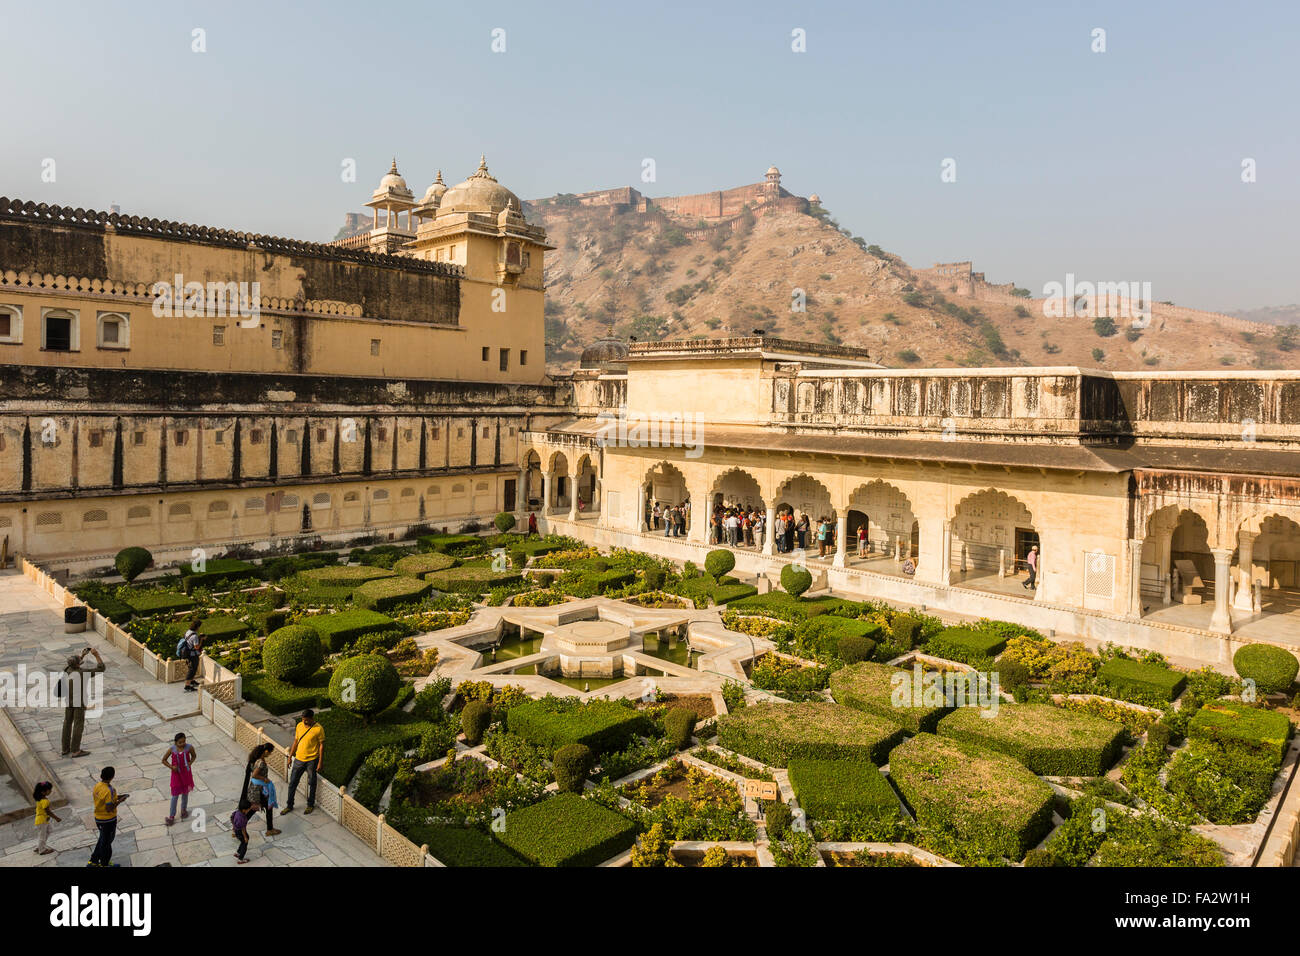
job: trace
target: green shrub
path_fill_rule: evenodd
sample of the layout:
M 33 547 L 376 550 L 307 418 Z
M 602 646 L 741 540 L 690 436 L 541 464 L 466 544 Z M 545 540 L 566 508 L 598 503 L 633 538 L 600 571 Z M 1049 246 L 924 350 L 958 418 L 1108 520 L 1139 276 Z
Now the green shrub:
M 1146 813 L 1137 815 L 1113 814 L 1108 818 L 1107 835 L 1091 862 L 1098 867 L 1218 867 L 1226 865 L 1222 851 L 1215 842 L 1191 831 L 1187 827 L 1164 820 L 1153 814 Z
M 506 512 L 500 512 L 494 517 L 493 522 L 498 531 L 504 534 L 512 530 L 516 524 L 516 518 L 512 513 Z
M 881 633 L 880 625 L 870 621 L 847 618 L 834 615 L 821 615 L 802 622 L 796 626 L 794 635 L 796 651 L 799 655 L 825 661 L 833 659 L 843 659 L 840 653 L 840 643 L 844 637 L 864 638 L 869 646 L 867 652 L 859 660 L 869 657 L 875 646 L 875 637 Z
M 319 633 L 312 626 L 299 624 L 280 628 L 268 636 L 262 647 L 263 669 L 273 678 L 292 684 L 299 682 L 319 670 L 324 660 L 324 651 Z
M 334 705 L 365 718 L 370 717 L 387 707 L 395 700 L 402 685 L 402 681 L 395 668 L 385 657 L 374 654 L 365 654 L 346 659 L 335 668 L 329 684 L 329 696 Z
M 456 563 L 457 559 L 450 555 L 437 552 L 427 552 L 404 557 L 396 561 L 393 566 L 393 570 L 399 574 L 419 578 L 424 578 L 431 573 L 452 568 Z
M 522 867 L 528 865 L 511 851 L 482 831 L 473 827 L 439 824 L 420 823 L 413 826 L 407 825 L 402 832 L 415 843 L 427 845 L 432 856 L 448 867 Z
M 1238 675 L 1245 679 L 1253 680 L 1257 688 L 1265 693 L 1280 693 L 1288 690 L 1295 681 L 1300 664 L 1295 655 L 1284 649 L 1266 644 L 1246 644 L 1233 655 L 1233 664 Z
M 113 592 L 100 583 L 95 582 L 76 587 L 74 591 L 78 598 L 94 609 L 99 615 L 116 624 L 124 624 L 134 615 L 134 608 L 118 599 Z
M 734 554 L 728 549 L 715 549 L 708 552 L 705 559 L 705 571 L 716 579 L 728 574 L 734 569 L 736 563 Z
M 850 634 L 841 636 L 838 646 L 838 656 L 847 664 L 870 660 L 876 645 L 871 639 L 863 636 Z
M 329 588 L 342 587 L 355 588 L 369 581 L 393 576 L 393 571 L 365 565 L 355 566 L 345 565 L 343 566 L 328 566 L 303 570 L 297 575 L 298 579 L 309 585 Z
M 1147 663 L 1124 658 L 1113 658 L 1102 664 L 1097 677 L 1113 690 L 1114 695 L 1122 699 L 1131 700 L 1141 703 L 1153 701 L 1168 702 L 1177 698 L 1186 685 L 1186 675 L 1157 664 Z
M 570 744 L 559 748 L 554 754 L 553 763 L 558 789 L 562 792 L 579 793 L 583 790 L 585 780 L 594 762 L 594 756 L 592 750 L 584 744 Z
M 926 643 L 926 654 L 981 667 L 987 666 L 988 660 L 1006 648 L 1007 636 L 995 632 L 959 626 L 945 628 Z
M 382 611 L 401 605 L 417 602 L 431 591 L 431 584 L 414 577 L 398 576 L 366 582 L 353 591 L 353 601 L 357 606 L 371 610 Z
M 1238 748 L 1246 752 L 1265 756 L 1278 766 L 1282 761 L 1291 732 L 1291 723 L 1284 713 L 1266 710 L 1236 701 L 1225 700 L 1207 703 L 1199 709 L 1188 725 L 1187 736 L 1194 740 L 1210 741 L 1228 748 Z
M 567 744 L 582 743 L 598 754 L 623 750 L 636 734 L 650 732 L 650 722 L 645 715 L 623 704 L 611 701 L 597 700 L 581 703 L 575 698 L 547 697 L 521 704 L 510 709 L 507 715 L 507 730 L 534 745 L 552 752 Z
M 519 582 L 523 576 L 518 573 L 507 571 L 498 571 L 488 566 L 481 565 L 455 568 L 425 574 L 425 580 L 439 591 L 478 596 L 495 588 Z
M 576 794 L 564 793 L 507 814 L 499 838 L 508 847 L 538 865 L 552 867 L 566 866 L 579 867 L 596 865 L 630 848 L 636 837 L 636 826 L 624 816 Z
M 186 593 L 191 593 L 197 587 L 211 588 L 218 584 L 235 582 L 244 579 L 256 577 L 259 569 L 251 563 L 234 559 L 213 559 L 205 562 L 203 571 L 196 571 L 191 564 L 181 564 L 180 569 L 182 586 Z
M 793 811 L 789 805 L 775 801 L 769 801 L 764 804 L 765 823 L 769 840 L 782 840 L 789 831 L 793 820 Z
M 689 746 L 697 718 L 694 711 L 680 707 L 669 709 L 665 717 L 664 722 L 667 735 L 677 749 L 681 750 Z
M 483 736 L 492 720 L 492 709 L 489 702 L 481 700 L 474 700 L 467 703 L 461 711 L 461 726 L 465 736 L 467 744 L 472 747 L 477 746 L 482 742 Z
M 266 635 L 275 630 L 286 625 L 288 621 L 288 610 L 276 608 L 271 610 L 255 612 L 252 616 L 254 626 L 259 633 Z
M 1172 736 L 1172 730 L 1169 724 L 1161 721 L 1150 726 L 1147 731 L 1147 742 L 1153 746 L 1166 747 L 1170 744 Z
M 115 566 L 119 574 L 129 583 L 153 563 L 153 557 L 147 549 L 133 546 L 123 549 L 116 554 L 115 561 Z
M 993 717 L 977 708 L 959 708 L 939 721 L 937 734 L 1013 756 L 1036 774 L 1044 776 L 1101 776 L 1112 766 L 1121 751 L 1123 728 L 1111 721 L 1062 709 L 1049 704 L 1002 704 Z
M 909 614 L 901 614 L 894 619 L 890 627 L 892 637 L 890 644 L 905 652 L 914 648 L 920 632 L 921 622 Z
M 374 633 L 392 627 L 394 623 L 392 618 L 371 610 L 357 608 L 334 613 L 314 616 L 304 620 L 320 634 L 322 641 L 331 653 L 336 653 L 342 650 L 349 644 L 364 635 Z
M 389 745 L 375 749 L 364 759 L 351 791 L 351 796 L 372 812 L 378 812 L 383 794 L 393 779 L 405 755 L 401 748 Z
M 801 758 L 789 761 L 789 779 L 800 806 L 811 819 L 834 820 L 852 814 L 862 814 L 874 819 L 893 819 L 901 815 L 901 807 L 897 797 L 883 774 L 873 764 L 843 760 L 821 760 Z
M 665 571 L 661 568 L 651 568 L 646 571 L 644 575 L 644 580 L 648 589 L 654 590 L 658 590 L 663 588 L 665 580 Z
M 785 767 L 791 759 L 799 757 L 834 759 L 849 759 L 882 764 L 890 748 L 902 738 L 904 732 L 897 722 L 835 704 L 807 702 L 789 704 L 759 703 L 720 717 L 718 721 L 718 739 L 721 746 L 772 766 Z
M 972 855 L 990 857 L 1004 856 L 1017 861 L 1050 830 L 1054 796 L 1052 788 L 1010 757 L 951 739 L 922 732 L 896 748 L 889 754 L 890 776 L 915 813 L 918 824 L 948 832 L 961 841 Z
M 1177 752 L 1169 767 L 1166 786 L 1172 796 L 1183 801 L 1215 824 L 1226 825 L 1249 823 L 1255 819 L 1270 797 L 1277 766 L 1271 755 L 1234 746 L 1227 747 L 1201 740 L 1194 740 L 1190 746 Z
M 944 713 L 949 710 L 946 703 L 938 706 L 927 705 L 909 689 L 899 698 L 900 688 L 911 688 L 914 682 L 913 673 L 888 665 L 864 661 L 840 668 L 831 675 L 829 685 L 833 700 L 839 704 L 893 721 L 910 732 L 933 731 Z
M 783 567 L 780 577 L 780 583 L 783 590 L 792 597 L 798 598 L 812 586 L 812 575 L 808 570 L 791 564 Z
M 417 539 L 421 551 L 433 551 L 451 554 L 457 557 L 464 557 L 482 554 L 487 550 L 486 540 L 476 535 L 447 534 L 424 536 Z
M 289 683 L 273 677 L 267 673 L 244 673 L 242 683 L 242 691 L 245 698 L 273 715 L 280 715 L 296 713 L 308 708 L 319 709 L 329 705 L 328 687 L 331 674 L 328 670 L 320 670 L 294 683 Z
M 1000 688 L 1011 692 L 1030 683 L 1031 677 L 1029 668 L 1022 664 L 1014 661 L 998 661 L 995 670 Z

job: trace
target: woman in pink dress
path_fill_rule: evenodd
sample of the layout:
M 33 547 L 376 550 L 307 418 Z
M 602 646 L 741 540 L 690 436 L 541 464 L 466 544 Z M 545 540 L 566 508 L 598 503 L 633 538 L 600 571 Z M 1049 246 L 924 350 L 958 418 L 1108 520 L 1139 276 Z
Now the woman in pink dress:
M 161 763 L 171 769 L 170 787 L 171 791 L 170 811 L 164 822 L 169 826 L 174 824 L 178 798 L 180 802 L 182 819 L 188 817 L 188 794 L 195 789 L 194 781 L 191 768 L 197 757 L 195 748 L 187 743 L 184 733 L 175 734 L 173 745 L 163 757 Z

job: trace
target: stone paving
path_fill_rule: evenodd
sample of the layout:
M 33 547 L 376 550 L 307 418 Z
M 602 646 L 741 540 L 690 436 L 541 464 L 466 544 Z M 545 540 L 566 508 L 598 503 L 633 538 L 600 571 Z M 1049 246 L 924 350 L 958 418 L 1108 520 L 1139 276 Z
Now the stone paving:
M 0 866 L 84 866 L 96 841 L 90 794 L 103 765 L 116 767 L 115 787 L 132 797 L 120 808 L 113 860 L 124 866 L 236 866 L 229 817 L 236 805 L 246 757 L 243 749 L 198 713 L 198 696 L 178 684 L 161 685 L 94 632 L 64 634 L 61 606 L 20 573 L 0 572 L 0 668 L 13 672 L 19 664 L 59 671 L 67 656 L 91 644 L 105 660 L 103 715 L 86 717 L 82 746 L 90 755 L 79 758 L 59 757 L 62 708 L 26 708 L 10 711 L 17 726 L 36 753 L 49 767 L 71 803 L 55 811 L 64 822 L 51 824 L 48 845 L 57 852 L 42 857 L 34 853 L 35 835 L 31 816 L 0 826 Z M 274 816 L 282 834 L 268 839 L 261 815 L 250 824 L 249 866 L 382 866 L 387 864 L 344 828 L 321 811 L 305 817 L 305 780 L 294 813 Z M 170 770 L 160 763 L 175 734 L 183 731 L 199 753 L 194 772 L 196 788 L 189 798 L 191 817 L 168 828 L 164 823 L 170 798 Z M 279 803 L 285 803 L 287 787 L 277 780 Z

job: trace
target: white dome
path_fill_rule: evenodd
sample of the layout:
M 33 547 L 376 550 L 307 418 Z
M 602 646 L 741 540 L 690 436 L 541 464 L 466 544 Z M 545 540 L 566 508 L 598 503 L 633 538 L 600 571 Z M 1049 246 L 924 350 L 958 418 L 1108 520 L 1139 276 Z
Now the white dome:
M 461 212 L 489 213 L 495 215 L 507 208 L 521 209 L 521 203 L 515 194 L 500 184 L 488 171 L 484 157 L 481 157 L 478 170 L 466 180 L 448 189 L 443 193 L 439 208 L 439 214 Z

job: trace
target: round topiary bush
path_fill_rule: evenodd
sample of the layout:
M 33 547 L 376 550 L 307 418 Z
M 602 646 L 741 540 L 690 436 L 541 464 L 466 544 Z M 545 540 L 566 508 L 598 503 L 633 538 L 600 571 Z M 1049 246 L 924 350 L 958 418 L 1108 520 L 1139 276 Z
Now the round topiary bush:
M 728 549 L 716 549 L 707 553 L 705 561 L 705 570 L 716 579 L 728 574 L 735 566 L 735 555 Z
M 808 570 L 794 565 L 787 565 L 782 570 L 780 577 L 781 586 L 787 593 L 796 598 L 800 596 L 812 586 L 812 575 Z
M 679 751 L 689 746 L 697 717 L 693 711 L 680 707 L 669 710 L 665 717 L 665 727 L 667 736 Z
M 281 627 L 270 633 L 263 644 L 262 651 L 263 669 L 273 678 L 292 684 L 303 681 L 319 670 L 324 660 L 324 650 L 318 632 L 310 626 L 300 624 Z
M 594 755 L 590 748 L 582 744 L 569 744 L 558 749 L 555 753 L 553 760 L 555 774 L 559 791 L 578 793 L 582 791 L 586 777 L 591 768 Z
M 849 634 L 839 638 L 837 653 L 840 659 L 847 664 L 851 664 L 870 659 L 875 647 L 875 642 L 864 636 Z
M 402 681 L 393 665 L 386 657 L 376 654 L 365 654 L 346 659 L 336 667 L 329 683 L 329 696 L 334 705 L 366 718 L 382 710 L 394 701 L 400 689 Z
M 128 547 L 118 552 L 115 558 L 115 568 L 129 584 L 153 562 L 153 557 L 147 549 L 140 547 Z
M 1293 654 L 1281 648 L 1262 644 L 1250 644 L 1242 647 L 1233 655 L 1234 668 L 1241 678 L 1254 681 L 1257 688 L 1265 693 L 1275 693 L 1285 691 L 1294 683 L 1300 663 Z
M 515 527 L 516 519 L 513 514 L 506 512 L 501 512 L 496 515 L 493 520 L 495 526 L 500 533 L 507 533 Z
M 489 702 L 481 700 L 474 700 L 467 703 L 461 711 L 461 726 L 466 738 L 466 742 L 471 746 L 479 745 L 492 719 L 492 709 Z

